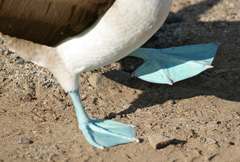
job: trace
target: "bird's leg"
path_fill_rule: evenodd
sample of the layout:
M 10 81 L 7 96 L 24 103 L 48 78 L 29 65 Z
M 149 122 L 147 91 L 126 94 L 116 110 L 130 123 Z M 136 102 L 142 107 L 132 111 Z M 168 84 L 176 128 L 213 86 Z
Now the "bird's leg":
M 133 75 L 143 80 L 154 83 L 167 84 L 171 85 L 176 82 L 192 77 L 212 67 L 211 64 L 213 60 L 218 48 L 218 44 L 214 43 L 205 44 L 191 45 L 176 47 L 163 49 L 145 48 L 140 48 L 133 52 L 130 56 L 131 56 L 143 59 L 144 63 L 133 73 Z
M 136 141 L 138 141 L 135 136 L 136 136 L 135 128 L 131 125 L 124 124 L 116 121 L 108 120 L 99 120 L 90 118 L 85 111 L 84 108 L 83 104 L 81 102 L 80 95 L 78 90 L 75 91 L 69 92 L 69 94 L 71 97 L 76 114 L 79 127 L 88 142 L 95 147 L 103 149 L 103 148 L 131 142 Z
M 79 91 L 77 90 L 75 91 L 73 91 L 69 93 L 70 97 L 71 97 L 73 104 L 77 117 L 77 119 L 79 124 L 83 124 L 89 122 L 90 118 L 89 120 L 89 117 L 85 111 L 81 101 Z

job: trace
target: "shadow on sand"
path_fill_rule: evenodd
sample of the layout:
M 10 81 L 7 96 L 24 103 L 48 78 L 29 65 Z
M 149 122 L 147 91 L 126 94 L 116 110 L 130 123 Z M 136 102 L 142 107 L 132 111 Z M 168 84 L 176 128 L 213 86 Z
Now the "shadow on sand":
M 127 109 L 117 113 L 115 115 L 131 114 L 137 110 L 145 107 L 163 103 L 169 100 L 173 100 L 173 104 L 177 100 L 191 98 L 197 96 L 204 96 L 213 95 L 221 98 L 225 100 L 240 101 L 240 64 L 239 66 L 240 58 L 240 22 L 217 21 L 205 22 L 199 20 L 200 15 L 203 14 L 222 1 L 220 0 L 215 0 L 210 2 L 206 0 L 199 3 L 189 6 L 176 13 L 170 13 L 169 17 L 165 24 L 155 36 L 147 43 L 143 46 L 148 47 L 163 48 L 190 44 L 214 42 L 219 42 L 221 46 L 215 59 L 213 64 L 215 68 L 209 70 L 193 78 L 182 81 L 175 84 L 173 86 L 152 84 L 142 81 L 136 78 L 131 78 L 129 73 L 123 72 L 125 71 L 129 72 L 133 71 L 132 64 L 136 64 L 136 61 L 131 58 L 127 58 L 120 61 L 123 67 L 123 71 L 111 71 L 103 75 L 115 81 L 130 87 L 133 88 L 142 90 L 143 92 Z M 138 64 L 142 63 L 138 61 Z

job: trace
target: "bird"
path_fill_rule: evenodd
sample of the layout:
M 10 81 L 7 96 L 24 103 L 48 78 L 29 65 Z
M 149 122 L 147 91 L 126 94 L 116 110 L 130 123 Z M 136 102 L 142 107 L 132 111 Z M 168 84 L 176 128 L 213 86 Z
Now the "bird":
M 167 18 L 171 8 L 172 0 L 18 0 L 0 0 L 0 36 L 3 40 L 3 44 L 10 50 L 17 53 L 21 57 L 47 69 L 51 72 L 62 87 L 69 95 L 71 99 L 76 113 L 78 125 L 86 140 L 93 146 L 101 149 L 127 143 L 139 141 L 136 135 L 136 130 L 134 125 L 122 123 L 114 120 L 103 120 L 90 117 L 85 111 L 84 106 L 80 98 L 79 86 L 79 74 L 83 72 L 90 71 L 117 61 L 127 56 L 137 57 L 144 60 L 144 63 L 137 68 L 133 75 L 147 82 L 173 85 L 172 84 L 178 81 L 192 77 L 207 69 L 212 68 L 211 64 L 217 51 L 218 44 L 214 43 L 210 43 L 167 48 L 163 49 L 147 48 L 140 47 L 155 34 L 164 23 Z

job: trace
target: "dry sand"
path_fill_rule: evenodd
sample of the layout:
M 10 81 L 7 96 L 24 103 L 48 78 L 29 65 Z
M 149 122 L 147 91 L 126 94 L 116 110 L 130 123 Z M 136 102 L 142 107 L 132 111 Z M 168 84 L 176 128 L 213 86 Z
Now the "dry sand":
M 240 44 L 240 23 L 239 0 L 174 0 L 172 11 L 166 24 L 161 29 L 145 46 L 158 48 L 215 41 L 222 44 L 214 62 L 215 68 L 207 71 L 196 77 L 178 83 L 173 86 L 150 84 L 132 77 L 125 72 L 133 69 L 133 60 L 126 59 L 96 71 L 82 74 L 81 79 L 81 92 L 87 110 L 92 116 L 100 118 L 112 118 L 116 120 L 136 125 L 138 134 L 143 142 L 123 145 L 103 150 L 94 149 L 87 143 L 78 128 L 74 111 L 69 98 L 57 83 L 51 74 L 46 70 L 24 61 L 14 54 L 4 50 L 0 50 L 0 162 L 90 162 L 203 162 L 207 161 L 220 162 L 240 162 Z M 158 150 L 153 149 L 150 145 L 147 138 L 152 133 L 173 137 L 187 142 L 174 143 Z

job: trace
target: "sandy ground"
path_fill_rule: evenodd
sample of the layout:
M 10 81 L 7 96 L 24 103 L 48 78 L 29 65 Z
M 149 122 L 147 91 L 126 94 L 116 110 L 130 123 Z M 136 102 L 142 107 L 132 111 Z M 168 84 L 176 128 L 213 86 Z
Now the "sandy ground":
M 239 0 L 174 0 L 172 11 L 167 22 L 160 30 L 145 46 L 159 48 L 189 44 L 209 42 L 213 41 L 222 43 L 214 62 L 215 68 L 207 71 L 196 77 L 178 83 L 173 86 L 150 84 L 131 77 L 127 71 L 131 71 L 134 67 L 132 65 L 135 60 L 126 59 L 96 71 L 86 73 L 81 75 L 82 97 L 89 113 L 94 117 L 103 118 L 112 118 L 116 120 L 137 125 L 138 136 L 142 139 L 141 143 L 133 143 L 102 150 L 92 148 L 84 139 L 78 128 L 74 111 L 69 98 L 57 83 L 51 74 L 46 70 L 24 61 L 14 54 L 2 49 L 0 55 L 0 162 L 48 162 L 128 162 L 202 162 L 206 161 L 221 162 L 240 162 L 240 156 L 240 69 L 240 23 Z M 165 135 L 187 142 L 181 142 L 173 144 L 158 150 L 153 149 L 150 145 L 147 138 L 152 133 Z

